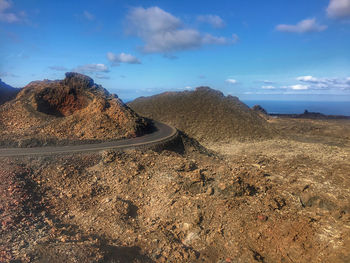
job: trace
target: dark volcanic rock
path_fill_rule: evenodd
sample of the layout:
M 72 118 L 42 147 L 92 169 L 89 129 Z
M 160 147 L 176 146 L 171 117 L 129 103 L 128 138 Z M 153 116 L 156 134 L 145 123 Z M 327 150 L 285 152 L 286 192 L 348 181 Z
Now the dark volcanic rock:
M 208 87 L 198 87 L 195 91 L 173 92 L 168 92 L 149 97 L 141 97 L 128 104 L 130 107 L 143 116 L 165 122 L 173 125 L 187 134 L 201 141 L 230 141 L 236 139 L 255 139 L 271 137 L 275 134 L 270 128 L 266 120 L 264 119 L 237 98 L 230 95 L 226 97 L 220 91 L 214 90 Z
M 88 77 L 88 76 L 73 72 L 68 72 L 64 75 L 66 75 L 66 77 L 64 80 L 64 84 L 69 86 L 72 87 L 78 88 L 81 87 L 92 87 L 94 84 L 94 82 L 92 78 Z
M 254 105 L 252 108 L 252 110 L 257 112 L 260 113 L 268 115 L 266 114 L 268 114 L 266 110 L 260 105 Z
M 5 83 L 0 79 L 0 105 L 1 105 L 6 102 L 10 100 L 14 99 L 20 90 L 21 89 L 14 88 L 9 85 Z
M 304 119 L 323 120 L 334 120 L 338 119 L 339 120 L 346 119 L 350 119 L 350 116 L 338 115 L 327 115 L 317 112 L 310 112 L 307 110 L 305 110 L 304 113 L 300 114 L 271 114 L 269 115 L 274 116 L 282 118 L 289 118 Z

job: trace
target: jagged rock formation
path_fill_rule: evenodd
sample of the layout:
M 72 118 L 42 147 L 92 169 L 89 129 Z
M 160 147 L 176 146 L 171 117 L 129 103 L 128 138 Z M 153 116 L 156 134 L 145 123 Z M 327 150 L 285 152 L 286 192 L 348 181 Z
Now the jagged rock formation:
M 274 132 L 269 126 L 266 120 L 243 103 L 237 97 L 229 96 L 225 97 L 222 92 L 205 87 L 198 87 L 195 91 L 173 92 L 169 92 L 149 97 L 142 97 L 135 100 L 128 105 L 141 115 L 173 125 L 187 134 L 203 142 L 224 141 L 230 141 L 236 139 L 254 139 L 265 138 L 273 136 Z
M 21 140 L 57 141 L 62 140 L 74 141 L 85 140 L 96 140 L 115 139 L 129 137 L 134 137 L 144 132 L 147 125 L 146 120 L 140 117 L 120 100 L 116 95 L 109 94 L 102 86 L 95 84 L 90 77 L 76 73 L 66 73 L 66 79 L 53 81 L 48 80 L 32 82 L 22 89 L 14 100 L 0 107 L 0 137 L 8 141 Z
M 15 98 L 17 94 L 20 90 L 21 89 L 14 88 L 9 85 L 5 83 L 0 79 L 0 105 L 1 105 L 6 102 Z
M 260 105 L 254 105 L 251 109 L 255 112 L 261 117 L 266 120 L 269 120 L 269 115 L 267 111 Z
M 268 115 L 268 112 L 260 105 L 254 105 L 252 108 L 252 110 L 257 111 L 255 112 L 261 113 L 267 115 Z

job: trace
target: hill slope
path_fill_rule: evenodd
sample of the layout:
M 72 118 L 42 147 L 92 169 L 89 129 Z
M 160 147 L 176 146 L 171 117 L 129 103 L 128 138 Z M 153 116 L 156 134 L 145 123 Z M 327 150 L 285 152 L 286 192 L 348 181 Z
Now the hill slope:
M 225 97 L 221 92 L 205 87 L 198 87 L 195 91 L 173 92 L 169 92 L 149 97 L 141 97 L 128 104 L 131 108 L 141 115 L 173 125 L 198 140 L 211 142 L 216 141 L 230 141 L 236 139 L 255 139 L 271 137 L 274 133 L 270 128 L 267 122 L 255 112 L 253 111 L 236 97 L 230 96 Z
M 120 100 L 116 95 L 112 95 L 100 85 L 95 84 L 91 78 L 77 73 L 66 73 L 66 78 L 63 80 L 51 81 L 48 80 L 32 82 L 22 89 L 15 99 L 1 106 L 0 107 L 0 137 L 4 140 L 10 141 L 23 140 L 27 139 L 30 140 L 36 139 L 40 141 L 78 140 L 96 140 L 115 139 L 127 137 L 133 137 L 143 133 L 147 125 L 146 121 L 140 117 Z
M 0 105 L 1 105 L 6 102 L 15 98 L 17 94 L 20 90 L 21 89 L 18 89 L 14 88 L 9 85 L 5 83 L 0 79 Z

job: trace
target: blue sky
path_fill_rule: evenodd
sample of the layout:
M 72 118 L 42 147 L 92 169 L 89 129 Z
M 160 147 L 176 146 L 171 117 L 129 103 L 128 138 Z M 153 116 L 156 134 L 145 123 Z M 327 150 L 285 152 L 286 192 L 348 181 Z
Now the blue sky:
M 124 100 L 150 95 L 170 90 L 183 90 L 205 85 L 239 97 L 243 99 L 278 100 L 331 100 L 350 101 L 350 0 L 272 0 L 268 1 L 254 0 L 182 1 L 124 0 L 77 1 L 17 0 L 0 0 L 0 79 L 11 85 L 21 88 L 33 80 L 50 79 L 63 79 L 65 71 L 75 71 L 87 74 L 110 91 L 116 93 Z

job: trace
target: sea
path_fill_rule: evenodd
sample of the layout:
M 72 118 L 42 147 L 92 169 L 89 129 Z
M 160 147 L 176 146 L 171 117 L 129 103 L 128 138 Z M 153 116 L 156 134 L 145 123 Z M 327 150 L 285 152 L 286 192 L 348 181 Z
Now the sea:
M 350 116 L 350 101 L 293 101 L 261 100 L 262 101 L 256 100 L 244 100 L 242 101 L 250 107 L 255 105 L 259 105 L 263 107 L 268 113 L 277 114 L 302 114 L 306 109 L 310 112 L 318 112 L 327 115 L 337 115 Z

